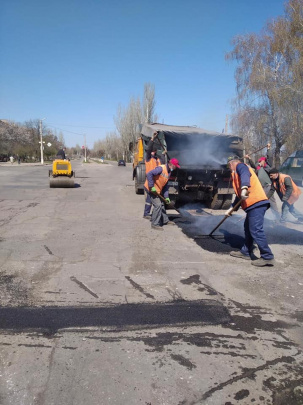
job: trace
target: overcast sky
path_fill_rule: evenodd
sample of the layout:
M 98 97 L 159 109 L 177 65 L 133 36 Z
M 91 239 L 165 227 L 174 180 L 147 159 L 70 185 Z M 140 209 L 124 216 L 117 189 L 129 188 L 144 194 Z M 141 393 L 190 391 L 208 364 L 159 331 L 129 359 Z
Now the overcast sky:
M 143 96 L 144 83 L 150 82 L 155 85 L 156 112 L 161 123 L 176 125 L 196 125 L 203 128 L 221 132 L 225 125 L 225 117 L 231 112 L 230 103 L 235 94 L 234 64 L 225 62 L 225 55 L 231 48 L 231 41 L 234 36 L 254 32 L 259 33 L 268 20 L 284 14 L 284 1 L 278 0 L 72 0 L 0 0 L 0 119 L 7 119 L 22 123 L 27 120 L 45 118 L 45 124 L 58 133 L 63 132 L 67 147 L 83 143 L 85 133 L 89 147 L 115 129 L 113 118 L 119 105 L 127 106 L 131 97 Z

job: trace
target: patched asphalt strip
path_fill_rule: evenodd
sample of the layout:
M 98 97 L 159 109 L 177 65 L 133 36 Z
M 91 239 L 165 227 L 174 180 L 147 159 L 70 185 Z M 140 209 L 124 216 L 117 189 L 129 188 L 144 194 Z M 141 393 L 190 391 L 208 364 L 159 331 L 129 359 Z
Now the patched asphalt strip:
M 160 326 L 206 324 L 220 324 L 230 322 L 231 318 L 229 312 L 220 302 L 213 300 L 199 300 L 195 301 L 176 301 L 165 303 L 149 304 L 145 303 L 135 304 L 125 304 L 105 307 L 44 307 L 40 308 L 20 307 L 8 307 L 0 308 L 0 329 L 9 330 L 26 330 L 33 329 L 37 330 L 42 329 L 54 332 L 60 329 L 76 327 L 88 327 L 113 326 L 117 327 L 140 326 Z

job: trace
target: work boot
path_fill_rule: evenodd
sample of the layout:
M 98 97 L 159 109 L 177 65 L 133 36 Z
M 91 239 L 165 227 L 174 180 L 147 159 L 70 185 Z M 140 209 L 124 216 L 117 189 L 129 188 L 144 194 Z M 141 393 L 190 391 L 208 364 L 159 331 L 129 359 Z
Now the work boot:
M 164 223 L 164 225 L 174 225 L 176 224 L 172 221 L 167 221 L 169 222 Z
M 249 255 L 245 255 L 240 251 L 231 251 L 230 254 L 230 256 L 243 259 L 246 260 L 251 260 L 250 256 Z
M 145 219 L 150 220 L 151 220 L 151 215 L 146 215 L 142 217 Z
M 156 230 L 163 231 L 163 228 L 161 226 L 157 225 L 151 225 L 151 228 Z
M 270 259 L 268 260 L 261 258 L 259 258 L 259 259 L 251 261 L 251 264 L 258 267 L 271 266 L 275 265 L 274 264 L 274 259 Z

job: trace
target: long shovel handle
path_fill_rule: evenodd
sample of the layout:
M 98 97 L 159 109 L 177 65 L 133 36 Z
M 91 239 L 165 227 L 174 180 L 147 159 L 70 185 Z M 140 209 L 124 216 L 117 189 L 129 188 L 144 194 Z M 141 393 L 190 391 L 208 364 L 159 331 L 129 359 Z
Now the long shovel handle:
M 211 232 L 209 235 L 210 237 L 217 228 L 218 230 L 218 227 L 231 215 L 225 215 L 225 216 L 218 224 Z M 240 205 L 242 201 L 241 198 L 238 202 L 233 208 L 230 213 L 234 212 Z
M 163 151 L 166 151 L 166 154 L 169 161 L 170 159 L 170 158 L 167 152 L 166 147 L 165 149 L 161 141 L 158 136 L 158 131 L 156 137 L 157 138 L 159 142 L 161 147 L 162 147 Z
M 256 153 L 267 147 L 268 144 L 266 144 L 266 145 L 260 148 L 249 153 L 246 154 L 248 155 L 255 154 Z
M 159 194 L 156 195 L 159 197 L 166 205 L 167 203 L 167 202 L 163 196 Z
M 154 193 L 150 192 L 150 194 L 158 197 L 166 204 L 167 204 L 167 203 L 165 199 L 162 195 L 158 193 Z

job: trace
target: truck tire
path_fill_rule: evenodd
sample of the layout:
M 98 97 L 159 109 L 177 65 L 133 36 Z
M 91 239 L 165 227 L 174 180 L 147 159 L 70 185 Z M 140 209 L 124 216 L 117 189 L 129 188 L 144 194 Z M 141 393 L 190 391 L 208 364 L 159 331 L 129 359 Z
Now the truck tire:
M 228 194 L 224 195 L 224 200 L 222 205 L 222 209 L 227 209 L 231 207 L 232 200 L 233 198 L 233 194 Z
M 135 182 L 135 193 L 138 194 L 144 194 L 144 190 L 142 186 L 143 186 L 145 179 L 145 165 L 144 165 L 141 164 L 136 167 Z
M 219 193 L 215 194 L 209 206 L 209 208 L 214 209 L 212 210 L 217 210 L 222 208 L 223 203 L 223 199 L 224 195 L 222 194 L 217 194 Z
M 144 194 L 144 190 L 140 189 L 138 185 L 138 180 L 136 175 L 135 180 L 135 192 L 137 195 L 141 195 Z

